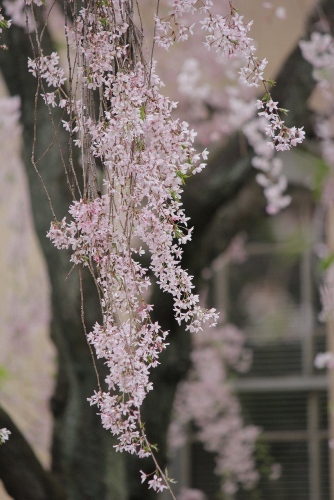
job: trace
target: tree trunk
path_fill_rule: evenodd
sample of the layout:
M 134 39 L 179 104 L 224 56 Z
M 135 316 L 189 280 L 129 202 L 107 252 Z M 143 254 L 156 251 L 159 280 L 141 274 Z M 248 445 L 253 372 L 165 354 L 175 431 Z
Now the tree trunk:
M 2 40 L 10 50 L 0 52 L 0 66 L 11 95 L 19 95 L 21 99 L 21 121 L 23 125 L 23 157 L 28 179 L 35 227 L 47 264 L 52 290 L 51 300 L 52 306 L 51 334 L 58 351 L 58 372 L 56 392 L 52 400 L 52 409 L 54 417 L 54 434 L 52 454 L 53 458 L 52 471 L 64 487 L 68 500 L 122 500 L 126 498 L 126 486 L 123 477 L 123 455 L 113 453 L 114 438 L 103 429 L 94 407 L 90 407 L 86 399 L 93 394 L 97 383 L 90 352 L 85 337 L 81 320 L 79 282 L 76 270 L 66 279 L 71 269 L 68 252 L 57 250 L 46 237 L 52 216 L 46 195 L 31 162 L 31 152 L 33 141 L 36 80 L 27 70 L 27 57 L 33 57 L 28 36 L 22 29 L 13 26 L 2 34 Z M 52 147 L 39 164 L 40 172 L 51 198 L 58 220 L 65 216 L 71 200 L 58 147 Z M 37 131 L 36 158 L 41 158 L 53 140 L 54 133 L 45 103 L 40 101 L 37 111 Z M 85 299 L 85 316 L 88 332 L 99 316 L 99 305 L 93 281 L 86 277 L 84 285 Z M 65 160 L 68 149 L 68 136 L 61 125 L 58 129 L 58 138 Z M 46 29 L 43 39 L 45 54 L 52 52 L 52 42 Z M 55 120 L 57 124 L 61 117 L 59 110 L 55 111 Z M 0 477 L 6 482 L 4 477 L 5 471 L 0 470 Z

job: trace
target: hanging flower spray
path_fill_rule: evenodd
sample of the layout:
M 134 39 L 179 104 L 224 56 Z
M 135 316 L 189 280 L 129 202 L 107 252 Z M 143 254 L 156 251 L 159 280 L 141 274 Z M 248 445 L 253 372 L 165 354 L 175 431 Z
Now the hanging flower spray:
M 70 135 L 70 154 L 65 170 L 73 201 L 69 208 L 70 220 L 57 220 L 50 201 L 54 217 L 48 236 L 58 249 L 71 249 L 71 262 L 79 267 L 80 276 L 83 267 L 87 267 L 94 279 L 100 299 L 102 318 L 87 335 L 87 341 L 95 350 L 96 357 L 103 359 L 109 370 L 104 390 L 98 376 L 98 389 L 89 401 L 98 407 L 103 426 L 119 438 L 115 449 L 153 458 L 156 468 L 151 478 L 142 472 L 142 481 L 148 479 L 149 487 L 157 491 L 168 488 L 174 499 L 167 476 L 159 467 L 141 421 L 140 409 L 145 397 L 152 387 L 149 377 L 150 369 L 158 364 L 159 355 L 166 346 L 167 332 L 151 319 L 152 306 L 145 299 L 150 283 L 149 272 L 153 273 L 160 288 L 173 296 L 175 319 L 192 333 L 216 324 L 218 316 L 215 310 L 200 307 L 199 298 L 193 291 L 192 277 L 181 267 L 182 245 L 191 239 L 192 230 L 182 207 L 181 196 L 187 178 L 200 172 L 205 166 L 208 151 L 197 153 L 194 147 L 195 133 L 187 123 L 173 118 L 172 111 L 177 106 L 161 93 L 162 83 L 155 72 L 154 46 L 158 45 L 167 49 L 175 42 L 186 40 L 194 31 L 187 17 L 197 11 L 202 15 L 201 26 L 205 35 L 204 45 L 228 57 L 241 56 L 246 63 L 240 70 L 240 79 L 249 86 L 265 85 L 265 97 L 257 104 L 268 123 L 266 132 L 276 150 L 288 149 L 304 139 L 303 129 L 287 128 L 279 116 L 281 110 L 271 97 L 263 74 L 267 61 L 258 59 L 248 33 L 252 23 L 245 24 L 230 0 L 228 16 L 212 14 L 212 1 L 174 0 L 171 4 L 171 13 L 166 17 L 160 17 L 158 0 L 155 21 L 155 30 L 151 59 L 144 60 L 142 47 L 144 36 L 138 3 L 131 0 L 85 0 L 80 7 L 72 0 L 65 1 L 65 30 L 68 58 L 67 73 L 60 67 L 58 54 L 44 55 L 41 44 L 44 29 L 38 29 L 35 10 L 45 2 L 38 0 L 25 0 L 25 10 L 37 57 L 28 61 L 29 70 L 38 80 L 38 90 L 49 109 L 60 107 L 64 113 L 63 125 Z M 79 175 L 72 153 L 79 147 L 82 170 Z M 150 256 L 149 270 L 141 265 L 141 256 L 148 252 Z

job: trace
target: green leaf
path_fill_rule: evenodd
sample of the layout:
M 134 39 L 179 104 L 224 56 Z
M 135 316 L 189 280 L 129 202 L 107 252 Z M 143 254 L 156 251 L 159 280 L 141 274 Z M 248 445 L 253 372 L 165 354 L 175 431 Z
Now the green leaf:
M 176 191 L 170 190 L 170 192 L 171 196 L 174 201 L 179 201 L 180 198 L 179 198 L 175 192 Z
M 319 265 L 321 270 L 324 271 L 328 270 L 334 262 L 334 253 L 332 253 L 327 256 L 323 258 L 319 261 Z
M 164 473 L 166 478 L 168 482 L 172 484 L 176 484 L 178 482 L 172 478 L 170 478 L 168 474 L 168 470 L 166 466 Z
M 276 83 L 274 80 L 269 79 L 265 81 L 269 84 L 269 85 L 273 87 L 274 85 L 275 87 Z
M 5 20 L 0 20 L 0 28 L 4 29 L 8 28 L 8 22 Z
M 0 365 L 0 382 L 1 382 L 7 378 L 8 378 L 9 374 L 8 370 L 4 367 Z
M 178 239 L 182 238 L 184 235 L 183 231 L 178 226 L 177 225 L 174 230 L 174 237 Z
M 143 106 L 141 106 L 140 109 L 140 117 L 142 121 L 144 121 L 146 117 L 145 107 Z
M 182 180 L 182 184 L 185 184 L 185 180 L 191 176 L 185 174 L 178 170 L 176 170 L 176 173 L 178 177 Z M 187 160 L 187 163 L 191 164 L 190 160 Z

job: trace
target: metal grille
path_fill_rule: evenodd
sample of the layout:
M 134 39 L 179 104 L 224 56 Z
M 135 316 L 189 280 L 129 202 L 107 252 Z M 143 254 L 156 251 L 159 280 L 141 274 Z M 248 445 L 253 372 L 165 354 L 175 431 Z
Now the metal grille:
M 255 492 L 239 492 L 234 500 L 329 500 L 328 448 L 327 433 L 328 419 L 327 376 L 314 370 L 313 361 L 316 353 L 325 350 L 325 329 L 317 320 L 319 301 L 313 277 L 312 260 L 308 251 L 285 254 L 278 245 L 250 245 L 247 260 L 241 264 L 225 264 L 224 259 L 215 261 L 214 289 L 213 295 L 216 299 L 216 307 L 226 310 L 229 320 L 243 328 L 247 336 L 247 344 L 253 349 L 253 363 L 250 371 L 235 382 L 235 387 L 241 399 L 246 422 L 262 427 L 264 440 L 268 443 L 271 457 L 283 467 L 281 477 L 275 481 L 262 479 Z M 199 444 L 192 444 L 191 449 L 191 485 L 205 491 L 210 500 L 215 500 L 220 485 L 213 475 L 214 460 L 212 455 L 204 451 Z

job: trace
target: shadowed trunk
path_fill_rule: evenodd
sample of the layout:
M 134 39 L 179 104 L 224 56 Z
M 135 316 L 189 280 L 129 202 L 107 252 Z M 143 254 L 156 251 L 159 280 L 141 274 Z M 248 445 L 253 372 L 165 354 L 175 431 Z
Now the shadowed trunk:
M 46 195 L 31 163 L 31 150 L 33 142 L 34 108 L 36 80 L 27 70 L 27 58 L 32 56 L 29 39 L 23 30 L 14 26 L 2 34 L 2 40 L 10 49 L 0 52 L 0 66 L 11 95 L 19 95 L 21 99 L 21 120 L 23 127 L 23 157 L 29 184 L 35 228 L 47 263 L 52 291 L 51 299 L 52 313 L 51 334 L 58 351 L 58 373 L 56 390 L 51 404 L 54 417 L 54 435 L 52 453 L 52 472 L 66 490 L 66 498 L 70 500 L 93 499 L 97 500 L 126 499 L 126 486 L 123 476 L 123 455 L 113 453 L 114 438 L 103 429 L 95 407 L 90 407 L 86 399 L 93 394 L 97 384 L 90 353 L 83 330 L 80 313 L 80 293 L 77 269 L 67 278 L 71 269 L 68 252 L 57 250 L 46 237 L 52 216 Z M 59 220 L 66 215 L 71 200 L 58 147 L 52 147 L 39 164 L 40 172 L 51 198 L 56 215 Z M 40 158 L 52 142 L 54 134 L 46 106 L 40 98 L 36 117 L 38 126 L 36 150 L 36 158 Z M 88 332 L 99 317 L 99 304 L 93 281 L 87 276 L 84 283 L 85 298 L 85 316 Z M 68 135 L 60 125 L 58 132 L 58 139 L 65 158 L 68 150 Z M 43 48 L 46 54 L 51 53 L 53 47 L 47 29 L 43 38 Z M 6 471 L 0 468 L 0 476 L 6 485 Z M 56 123 L 62 118 L 57 109 L 54 114 Z M 15 486 L 21 488 L 24 496 L 25 485 L 22 481 Z M 1 452 L 6 454 L 6 446 Z

